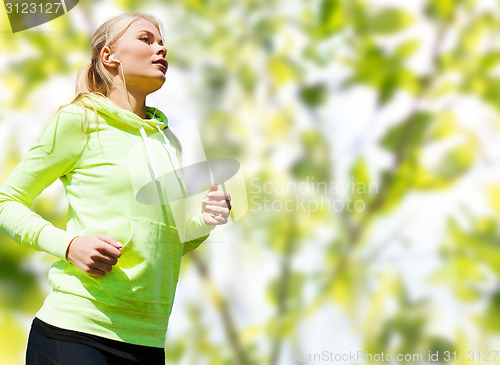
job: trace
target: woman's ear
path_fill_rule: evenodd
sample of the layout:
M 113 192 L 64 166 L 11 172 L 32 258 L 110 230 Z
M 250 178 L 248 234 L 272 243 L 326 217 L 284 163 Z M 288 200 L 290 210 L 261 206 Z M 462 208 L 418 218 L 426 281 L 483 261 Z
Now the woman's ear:
M 108 67 L 115 68 L 118 66 L 116 62 L 111 59 L 112 54 L 110 48 L 106 46 L 102 48 L 100 52 L 100 56 L 103 64 Z

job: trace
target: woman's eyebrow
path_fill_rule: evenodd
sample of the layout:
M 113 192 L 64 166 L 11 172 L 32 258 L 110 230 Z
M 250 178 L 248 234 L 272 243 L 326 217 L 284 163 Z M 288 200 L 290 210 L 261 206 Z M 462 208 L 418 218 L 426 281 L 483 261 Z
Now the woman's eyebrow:
M 154 34 L 151 32 L 147 30 L 140 30 L 138 33 L 144 32 L 149 34 L 147 35 L 150 35 L 154 37 Z
M 154 39 L 155 37 L 153 33 L 149 31 L 144 29 L 145 30 L 142 30 L 138 31 L 139 34 L 143 32 L 144 32 L 153 37 Z M 163 40 L 160 36 L 160 40 L 163 44 Z

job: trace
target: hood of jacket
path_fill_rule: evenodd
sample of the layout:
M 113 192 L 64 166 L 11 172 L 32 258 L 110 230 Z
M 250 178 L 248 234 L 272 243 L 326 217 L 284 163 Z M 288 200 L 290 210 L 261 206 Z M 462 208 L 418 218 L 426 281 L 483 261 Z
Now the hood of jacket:
M 84 103 L 86 107 L 93 109 L 95 113 L 99 113 L 105 117 L 108 124 L 123 130 L 133 131 L 134 132 L 139 131 L 145 148 L 148 165 L 151 166 L 155 183 L 159 184 L 160 180 L 160 176 L 157 162 L 154 156 L 151 145 L 148 138 L 148 134 L 159 132 L 165 144 L 169 144 L 162 130 L 168 127 L 168 119 L 159 109 L 146 106 L 146 119 L 142 119 L 134 113 L 118 106 L 112 101 L 101 93 L 85 93 L 78 99 Z M 157 193 L 160 202 L 165 206 L 165 199 L 160 192 L 161 188 L 153 189 Z M 169 156 L 169 161 L 176 175 L 175 167 Z
M 78 100 L 84 103 L 89 109 L 101 114 L 106 117 L 108 123 L 124 130 L 133 131 L 138 131 L 142 128 L 147 132 L 157 132 L 158 130 L 162 130 L 168 126 L 168 119 L 159 109 L 152 107 L 146 105 L 146 119 L 143 119 L 134 113 L 118 106 L 112 101 L 101 93 L 84 93 Z

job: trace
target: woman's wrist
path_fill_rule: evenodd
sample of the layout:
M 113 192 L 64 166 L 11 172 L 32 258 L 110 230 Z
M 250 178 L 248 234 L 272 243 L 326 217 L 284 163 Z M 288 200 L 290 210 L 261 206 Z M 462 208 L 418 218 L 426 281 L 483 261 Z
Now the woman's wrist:
M 73 237 L 69 244 L 68 245 L 66 252 L 65 258 L 67 259 L 65 260 L 69 262 L 68 255 L 70 248 L 71 245 L 75 239 L 79 237 L 78 235 L 74 237 Z

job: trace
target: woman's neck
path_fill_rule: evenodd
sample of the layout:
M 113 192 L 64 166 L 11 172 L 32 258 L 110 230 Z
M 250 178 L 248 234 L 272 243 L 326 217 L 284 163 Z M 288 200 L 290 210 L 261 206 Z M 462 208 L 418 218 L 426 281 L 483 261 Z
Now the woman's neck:
M 125 90 L 121 88 L 114 88 L 108 92 L 107 97 L 111 100 L 118 106 L 123 109 L 128 110 L 132 109 L 131 111 L 142 119 L 146 119 L 146 107 L 145 102 L 146 96 L 139 93 L 134 93 L 133 89 L 128 91 L 128 95 L 130 102 L 130 107 L 127 98 L 127 94 Z

